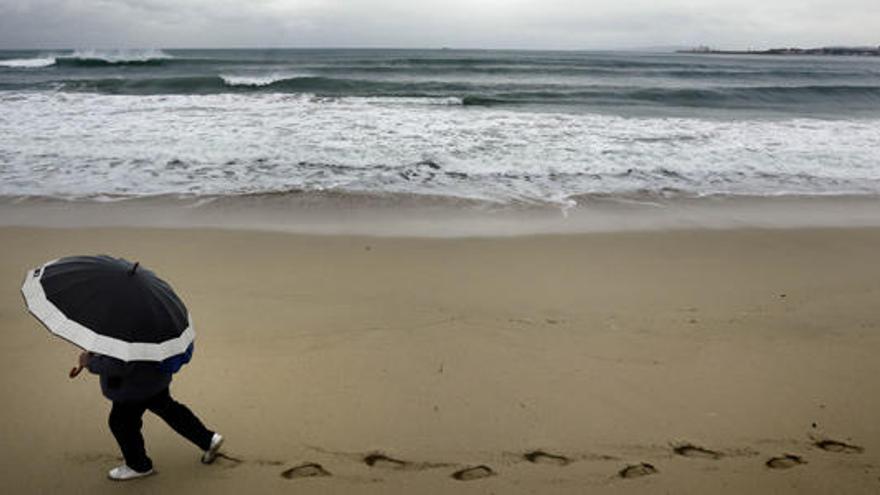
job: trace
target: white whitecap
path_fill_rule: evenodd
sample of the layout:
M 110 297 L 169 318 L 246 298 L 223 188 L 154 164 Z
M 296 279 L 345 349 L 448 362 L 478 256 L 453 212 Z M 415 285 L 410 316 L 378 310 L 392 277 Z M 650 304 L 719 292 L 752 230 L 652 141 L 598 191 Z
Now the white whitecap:
M 16 59 L 0 60 L 0 67 L 15 68 L 39 68 L 51 66 L 55 64 L 56 60 L 54 57 L 37 57 L 39 58 L 21 59 Z
M 280 81 L 296 79 L 296 78 L 305 76 L 291 75 L 281 75 L 273 74 L 271 75 L 248 76 L 236 75 L 221 75 L 219 76 L 227 86 L 238 86 L 261 87 L 267 86 Z

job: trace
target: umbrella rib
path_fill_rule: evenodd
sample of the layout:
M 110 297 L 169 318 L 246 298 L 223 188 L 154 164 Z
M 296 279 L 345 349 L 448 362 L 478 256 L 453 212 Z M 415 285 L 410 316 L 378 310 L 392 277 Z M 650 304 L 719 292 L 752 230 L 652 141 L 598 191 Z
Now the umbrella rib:
M 156 287 L 152 284 L 148 284 L 146 287 L 151 293 L 154 297 L 162 306 L 167 313 L 173 317 L 174 313 L 170 311 L 169 304 L 169 299 L 176 299 L 173 291 L 169 294 L 161 293 L 163 294 L 156 294 Z M 183 309 L 182 314 L 188 318 L 188 312 L 183 308 L 175 307 L 174 309 L 180 310 Z M 187 325 L 188 327 L 188 320 Z
M 161 291 L 164 296 L 166 296 L 165 300 L 169 301 L 174 304 L 177 310 L 184 314 L 188 314 L 187 310 L 169 284 L 163 280 L 156 277 L 156 284 L 151 284 L 149 287 L 155 296 L 155 290 Z

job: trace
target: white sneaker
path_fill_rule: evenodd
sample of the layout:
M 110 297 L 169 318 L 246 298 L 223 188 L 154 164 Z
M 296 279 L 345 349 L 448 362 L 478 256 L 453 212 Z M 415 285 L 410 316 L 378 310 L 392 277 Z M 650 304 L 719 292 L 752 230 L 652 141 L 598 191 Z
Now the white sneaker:
M 125 481 L 139 478 L 151 475 L 156 472 L 152 469 L 144 472 L 140 472 L 133 469 L 126 465 L 122 465 L 112 469 L 108 472 L 108 476 L 111 480 L 120 481 Z
M 224 441 L 224 437 L 218 433 L 214 433 L 210 443 L 209 449 L 205 451 L 200 461 L 205 464 L 209 464 L 213 463 L 217 456 L 218 452 Z

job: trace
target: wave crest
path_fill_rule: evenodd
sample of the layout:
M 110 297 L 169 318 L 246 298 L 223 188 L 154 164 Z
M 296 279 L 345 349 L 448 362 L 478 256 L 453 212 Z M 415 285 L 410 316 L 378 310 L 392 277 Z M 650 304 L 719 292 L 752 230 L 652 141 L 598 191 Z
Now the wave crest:
M 238 86 L 247 87 L 262 87 L 269 86 L 282 81 L 291 81 L 310 76 L 300 75 L 272 75 L 252 76 L 224 75 L 219 76 L 223 81 L 225 85 L 234 87 Z
M 57 62 L 61 64 L 85 66 L 121 65 L 156 64 L 168 60 L 175 58 L 174 57 L 160 50 L 112 50 L 108 51 L 88 50 L 78 50 L 73 53 L 62 57 L 58 57 Z
M 40 68 L 52 66 L 56 63 L 56 57 L 35 57 L 37 58 L 0 60 L 0 67 L 15 68 Z

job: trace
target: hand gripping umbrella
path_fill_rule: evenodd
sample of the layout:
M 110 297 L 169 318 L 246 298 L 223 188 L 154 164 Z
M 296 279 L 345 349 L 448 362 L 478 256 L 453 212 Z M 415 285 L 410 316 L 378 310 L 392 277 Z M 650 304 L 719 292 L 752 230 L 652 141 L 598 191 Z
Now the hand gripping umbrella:
M 151 271 L 124 259 L 102 256 L 73 256 L 51 261 L 27 273 L 22 289 L 23 296 L 30 312 L 53 333 L 88 351 L 127 361 L 157 361 L 167 372 L 175 372 L 191 358 L 195 334 L 186 308 L 168 284 Z

